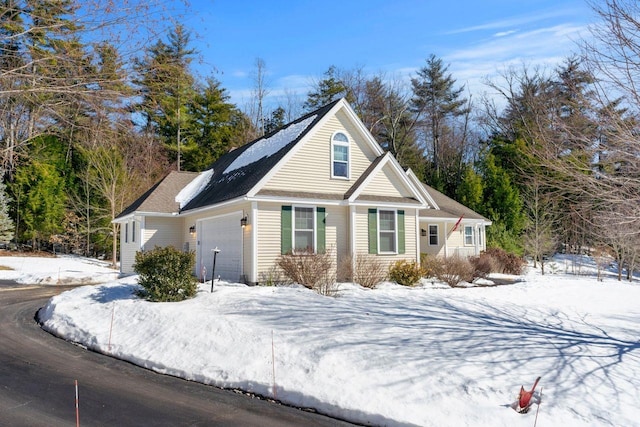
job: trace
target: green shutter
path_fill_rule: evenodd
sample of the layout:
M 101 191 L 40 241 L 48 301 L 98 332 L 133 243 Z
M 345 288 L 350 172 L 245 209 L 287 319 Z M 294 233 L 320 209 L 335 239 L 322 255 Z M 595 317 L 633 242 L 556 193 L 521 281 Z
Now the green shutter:
M 398 254 L 405 254 L 405 223 L 404 210 L 399 210 L 397 211 L 398 243 Z
M 323 207 L 316 207 L 316 213 L 317 217 L 316 220 L 317 224 L 316 239 L 316 245 L 317 253 L 325 253 L 326 249 L 326 209 Z
M 377 254 L 378 250 L 377 245 L 377 236 L 378 232 L 377 227 L 377 209 L 371 207 L 368 211 L 368 238 L 369 254 Z
M 292 251 L 292 206 L 282 206 L 281 211 L 281 254 L 286 254 Z

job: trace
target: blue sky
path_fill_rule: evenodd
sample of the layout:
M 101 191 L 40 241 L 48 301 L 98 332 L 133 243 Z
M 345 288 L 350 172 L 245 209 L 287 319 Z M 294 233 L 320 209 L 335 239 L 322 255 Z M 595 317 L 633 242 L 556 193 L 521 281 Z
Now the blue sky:
M 510 65 L 538 65 L 552 68 L 576 50 L 575 42 L 587 33 L 586 29 L 595 17 L 584 0 L 455 0 L 451 1 L 387 0 L 354 1 L 350 0 L 305 1 L 193 0 L 186 25 L 193 30 L 193 42 L 201 54 L 201 61 L 195 66 L 200 75 L 214 74 L 231 95 L 233 100 L 240 108 L 248 102 L 253 84 L 252 75 L 257 57 L 265 60 L 267 85 L 273 102 L 282 99 L 285 90 L 305 97 L 311 83 L 316 80 L 332 65 L 345 69 L 360 67 L 372 74 L 383 72 L 388 76 L 408 78 L 424 65 L 426 58 L 432 53 L 443 59 L 459 84 L 464 84 L 475 97 L 488 89 L 481 83 L 483 78 L 494 76 Z

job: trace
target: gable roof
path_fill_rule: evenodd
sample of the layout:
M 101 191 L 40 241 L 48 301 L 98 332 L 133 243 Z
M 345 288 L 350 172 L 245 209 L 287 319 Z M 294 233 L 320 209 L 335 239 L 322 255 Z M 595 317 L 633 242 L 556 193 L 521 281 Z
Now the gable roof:
M 426 205 L 426 201 L 416 189 L 411 181 L 404 172 L 402 168 L 390 152 L 386 152 L 375 159 L 358 179 L 345 194 L 345 198 L 352 202 L 357 200 L 376 201 L 408 201 L 412 203 L 416 203 Z M 392 172 L 396 174 L 413 193 L 419 197 L 419 199 L 403 197 L 381 197 L 369 194 L 365 195 L 363 194 L 367 186 L 370 182 L 386 165 L 390 166 Z
M 481 220 L 490 224 L 491 221 L 471 209 L 456 201 L 428 185 L 423 183 L 422 185 L 427 192 L 433 199 L 437 205 L 439 209 L 431 209 L 421 210 L 419 214 L 421 217 L 440 218 L 460 218 Z
M 146 192 L 142 195 L 115 218 L 116 220 L 127 216 L 137 211 L 169 214 L 179 212 L 179 204 L 176 200 L 176 197 L 182 189 L 190 183 L 198 174 L 194 172 L 184 172 L 172 171 L 159 181 Z
M 259 183 L 290 150 L 342 99 L 339 99 L 317 110 L 303 116 L 276 130 L 223 155 L 209 168 L 213 170 L 209 183 L 183 207 L 181 211 L 196 209 L 244 196 Z

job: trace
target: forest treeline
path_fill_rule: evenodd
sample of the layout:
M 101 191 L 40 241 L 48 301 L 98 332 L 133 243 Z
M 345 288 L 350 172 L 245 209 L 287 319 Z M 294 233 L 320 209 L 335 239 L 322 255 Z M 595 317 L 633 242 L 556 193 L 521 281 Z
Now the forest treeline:
M 346 97 L 373 136 L 407 168 L 411 168 L 420 179 L 490 219 L 487 244 L 542 261 L 556 250 L 579 252 L 587 250 L 614 257 L 622 270 L 632 271 L 640 252 L 640 155 L 638 78 L 640 67 L 635 60 L 640 54 L 639 22 L 640 7 L 632 0 L 608 0 L 593 6 L 598 21 L 588 38 L 576 45 L 577 52 L 552 71 L 530 64 L 503 70 L 500 78 L 485 82 L 489 96 L 473 99 L 440 58 L 431 54 L 410 80 L 332 66 L 312 84 L 307 94 L 278 103 L 269 98 L 265 60 L 256 59 L 251 100 L 243 107 L 236 106 L 213 72 L 203 77 L 193 71 L 198 58 L 189 29 L 180 24 L 166 25 L 166 31 L 142 44 L 135 53 L 123 52 L 122 43 L 109 32 L 108 12 L 89 15 L 78 0 L 37 1 L 1 0 L 0 5 L 0 125 L 2 180 L 0 184 L 0 242 L 116 259 L 118 227 L 110 222 L 119 212 L 170 170 L 202 171 L 224 153 L 273 130 L 305 112 L 313 110 L 340 97 Z

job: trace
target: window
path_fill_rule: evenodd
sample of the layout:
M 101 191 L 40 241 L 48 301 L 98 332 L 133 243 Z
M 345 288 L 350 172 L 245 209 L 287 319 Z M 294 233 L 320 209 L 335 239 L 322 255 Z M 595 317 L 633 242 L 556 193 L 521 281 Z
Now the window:
M 396 254 L 404 254 L 406 249 L 405 246 L 405 214 L 404 210 L 379 210 L 376 208 L 368 208 L 368 254 L 381 254 L 385 255 Z
M 338 132 L 332 136 L 332 147 L 331 151 L 332 159 L 332 177 L 343 178 L 349 178 L 349 139 L 344 133 Z
M 128 243 L 128 233 L 129 229 L 128 225 L 130 224 L 126 223 L 125 222 L 125 227 L 124 232 L 125 236 L 124 241 L 125 239 L 125 243 Z
M 281 254 L 298 253 L 305 252 L 324 253 L 326 245 L 326 219 L 327 217 L 326 208 L 322 207 L 296 207 L 290 206 L 281 206 Z
M 379 247 L 381 253 L 396 253 L 396 224 L 395 211 L 379 210 Z
M 439 244 L 438 241 L 438 226 L 436 225 L 430 225 L 428 226 L 429 234 L 429 245 L 433 246 L 437 246 Z
M 470 246 L 474 244 L 474 239 L 473 226 L 465 226 L 464 231 L 464 244 Z
M 136 238 L 136 223 L 134 220 L 132 223 L 132 236 L 131 241 L 134 242 L 135 242 Z
M 294 217 L 295 217 L 293 230 L 294 236 L 294 252 L 314 252 L 314 208 L 306 207 L 294 207 Z

